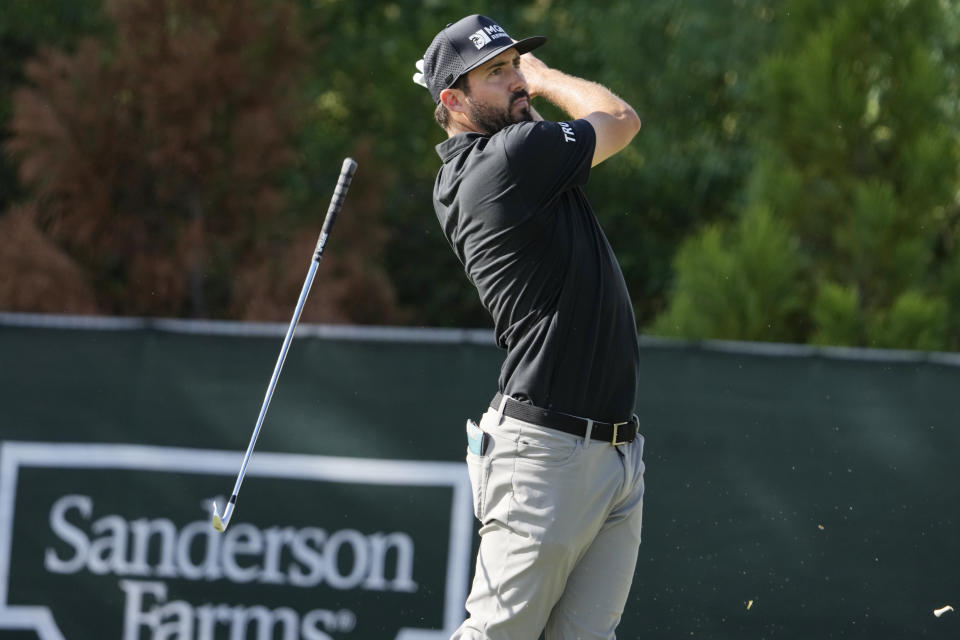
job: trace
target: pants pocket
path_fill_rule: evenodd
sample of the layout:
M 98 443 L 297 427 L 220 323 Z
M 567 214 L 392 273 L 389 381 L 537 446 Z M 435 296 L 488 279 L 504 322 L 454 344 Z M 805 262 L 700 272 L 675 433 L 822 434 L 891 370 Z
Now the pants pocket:
M 513 452 L 517 459 L 524 463 L 539 467 L 562 467 L 573 461 L 581 452 L 584 442 L 579 438 L 560 431 L 521 422 L 515 422 L 504 426 L 512 430 L 514 445 Z
M 516 440 L 515 455 L 524 462 L 543 467 L 558 467 L 566 465 L 576 458 L 582 448 L 582 442 L 570 437 L 562 438 L 551 436 L 544 438 L 538 433 L 532 433 L 525 431 Z

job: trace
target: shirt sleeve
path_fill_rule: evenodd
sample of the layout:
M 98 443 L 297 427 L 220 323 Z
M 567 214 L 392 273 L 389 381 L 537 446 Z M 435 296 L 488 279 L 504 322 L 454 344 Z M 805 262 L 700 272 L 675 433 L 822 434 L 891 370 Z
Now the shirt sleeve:
M 594 151 L 596 137 L 592 126 L 588 121 L 581 119 L 567 122 L 553 122 L 545 121 L 521 123 L 504 130 L 504 146 L 509 168 L 529 205 L 540 205 L 551 200 L 565 190 L 586 184 L 588 178 Z

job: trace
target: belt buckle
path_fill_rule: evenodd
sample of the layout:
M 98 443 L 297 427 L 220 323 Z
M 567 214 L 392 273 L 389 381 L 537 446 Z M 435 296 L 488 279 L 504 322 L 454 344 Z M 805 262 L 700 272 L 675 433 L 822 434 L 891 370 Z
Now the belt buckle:
M 622 441 L 618 441 L 618 433 L 619 427 L 632 423 L 629 420 L 628 421 L 618 422 L 613 422 L 613 434 L 611 444 L 613 446 L 617 446 L 627 444 L 630 442 L 626 440 Z

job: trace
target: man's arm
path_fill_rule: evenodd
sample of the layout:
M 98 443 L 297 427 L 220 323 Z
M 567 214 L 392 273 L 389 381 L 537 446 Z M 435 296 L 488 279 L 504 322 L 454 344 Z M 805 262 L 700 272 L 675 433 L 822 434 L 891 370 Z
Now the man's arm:
M 642 122 L 631 106 L 602 85 L 566 74 L 548 66 L 530 53 L 522 54 L 520 69 L 526 80 L 531 97 L 540 96 L 558 107 L 575 119 L 583 118 L 590 122 L 596 134 L 596 144 L 591 166 L 595 166 L 623 149 L 639 131 Z

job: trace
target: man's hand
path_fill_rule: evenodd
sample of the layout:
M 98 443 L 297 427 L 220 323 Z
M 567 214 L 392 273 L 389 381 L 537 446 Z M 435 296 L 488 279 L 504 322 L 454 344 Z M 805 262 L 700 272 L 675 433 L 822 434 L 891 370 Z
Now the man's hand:
M 550 69 L 545 63 L 531 53 L 526 53 L 520 56 L 520 71 L 523 75 L 527 83 L 527 90 L 531 97 L 535 97 L 540 95 L 543 84 L 543 73 Z

